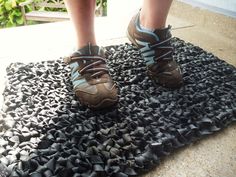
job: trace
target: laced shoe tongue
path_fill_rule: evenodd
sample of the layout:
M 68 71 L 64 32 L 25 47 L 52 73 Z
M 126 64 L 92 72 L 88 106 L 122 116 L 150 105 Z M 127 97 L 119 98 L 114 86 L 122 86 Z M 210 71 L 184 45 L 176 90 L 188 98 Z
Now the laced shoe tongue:
M 171 26 L 170 25 L 167 27 L 162 29 L 158 29 L 154 30 L 154 32 L 159 38 L 158 44 L 159 43 L 166 40 L 171 38 L 172 37 L 170 31 Z M 160 60 L 159 59 L 158 64 L 154 64 L 150 66 L 149 67 L 150 70 L 154 72 L 158 73 L 163 71 L 166 65 L 167 64 L 171 61 L 167 60 Z M 167 49 L 158 49 L 159 52 L 158 53 L 160 56 L 166 53 L 167 52 L 169 52 L 165 50 Z M 170 46 L 170 41 L 168 41 L 162 44 L 164 46 L 168 46 L 166 47 Z
M 103 75 L 107 74 L 106 67 L 105 63 L 101 59 L 105 59 L 105 53 L 102 47 L 101 47 L 94 45 L 88 44 L 88 45 L 80 49 L 76 52 L 74 53 L 75 57 L 77 56 L 81 56 L 82 58 L 79 62 L 79 66 L 78 70 L 82 73 L 87 74 L 88 77 L 93 77 L 97 76 L 101 77 Z M 84 56 L 85 57 L 88 59 L 83 59 Z M 100 57 L 100 60 L 99 58 Z M 95 71 L 92 71 L 93 70 Z

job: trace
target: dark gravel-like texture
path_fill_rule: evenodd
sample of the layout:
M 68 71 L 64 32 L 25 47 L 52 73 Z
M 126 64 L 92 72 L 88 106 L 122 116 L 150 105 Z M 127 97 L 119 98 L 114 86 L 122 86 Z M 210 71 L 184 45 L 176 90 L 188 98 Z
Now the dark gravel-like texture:
M 184 87 L 175 90 L 167 89 L 160 86 L 155 87 L 146 75 L 145 66 L 138 51 L 129 44 L 108 47 L 108 63 L 111 74 L 119 87 L 119 103 L 114 107 L 108 110 L 94 111 L 82 106 L 76 100 L 72 90 L 69 67 L 63 64 L 61 60 L 25 64 L 19 63 L 13 63 L 7 69 L 7 84 L 4 93 L 4 105 L 1 112 L 0 119 L 0 169 L 7 169 L 13 177 L 48 177 L 52 176 L 63 177 L 95 177 L 99 176 L 124 177 L 136 175 L 158 164 L 161 158 L 169 154 L 175 149 L 188 144 L 204 136 L 220 130 L 236 120 L 236 69 L 213 55 L 193 45 L 175 38 L 172 43 L 176 48 L 174 56 L 181 66 L 184 79 Z M 7 171 L 1 170 L 0 175 L 7 176 Z

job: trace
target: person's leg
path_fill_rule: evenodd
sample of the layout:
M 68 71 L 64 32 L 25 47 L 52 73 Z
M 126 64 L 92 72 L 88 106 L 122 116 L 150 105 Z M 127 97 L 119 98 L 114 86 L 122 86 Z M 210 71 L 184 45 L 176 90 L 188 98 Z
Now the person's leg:
M 71 80 L 73 84 L 73 88 L 76 95 L 82 105 L 85 105 L 91 108 L 95 108 L 97 109 L 107 107 L 114 105 L 117 101 L 117 89 L 112 79 L 109 74 L 108 68 L 106 67 L 106 63 L 105 52 L 103 48 L 96 45 L 96 42 L 94 30 L 95 4 L 95 0 L 65 0 L 65 3 L 75 29 L 77 37 L 77 50 L 72 54 L 64 59 L 64 62 L 70 65 L 71 69 Z
M 170 26 L 166 27 L 166 21 L 167 17 L 172 1 L 173 0 L 144 0 L 142 9 L 132 18 L 128 26 L 127 35 L 131 42 L 139 48 L 141 52 L 143 58 L 146 63 L 147 67 L 148 74 L 155 84 L 159 84 L 166 87 L 174 88 L 178 87 L 182 85 L 183 81 L 180 69 L 178 65 L 174 60 L 173 55 L 173 48 L 171 45 L 171 39 Z
M 152 29 L 152 30 L 165 28 L 167 16 L 172 2 L 172 0 L 144 0 L 143 3 L 143 5 L 140 14 L 140 22 L 142 26 L 148 29 Z
M 94 30 L 94 26 L 95 8 L 95 0 L 64 0 L 69 14 L 70 14 L 71 19 L 73 24 L 75 28 L 77 39 L 77 47 L 78 49 L 83 47 L 87 45 L 89 43 L 95 46 L 96 42 Z

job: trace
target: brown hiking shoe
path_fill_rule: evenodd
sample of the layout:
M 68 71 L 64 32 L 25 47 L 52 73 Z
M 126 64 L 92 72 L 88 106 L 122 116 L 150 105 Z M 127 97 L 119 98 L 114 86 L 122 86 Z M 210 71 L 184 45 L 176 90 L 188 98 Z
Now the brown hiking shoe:
M 96 109 L 108 107 L 114 105 L 117 101 L 117 91 L 116 87 L 109 74 L 108 70 L 106 66 L 105 52 L 104 52 L 103 48 L 97 46 L 93 46 L 89 45 L 84 47 L 85 48 L 80 49 L 71 55 L 71 56 L 64 59 L 64 62 L 69 64 L 71 68 L 71 80 L 73 84 L 73 88 L 76 95 L 80 101 L 82 105 L 85 105 L 91 108 L 95 108 Z
M 170 26 L 164 29 L 157 29 L 153 31 L 145 29 L 140 25 L 139 17 L 139 13 L 133 17 L 130 22 L 127 31 L 127 35 L 129 39 L 133 44 L 139 48 L 147 66 L 147 72 L 151 79 L 156 83 L 171 88 L 176 88 L 181 86 L 183 82 L 181 72 L 179 67 L 177 63 L 173 59 L 172 52 L 173 54 L 173 47 L 171 47 L 170 41 L 171 39 Z

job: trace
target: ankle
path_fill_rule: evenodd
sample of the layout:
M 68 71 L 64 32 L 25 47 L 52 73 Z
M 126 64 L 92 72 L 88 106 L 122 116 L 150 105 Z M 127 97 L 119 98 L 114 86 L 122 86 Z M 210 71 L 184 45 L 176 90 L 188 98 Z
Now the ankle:
M 153 18 L 153 17 L 149 15 L 150 16 L 146 15 L 141 9 L 140 13 L 139 18 L 140 25 L 145 28 L 153 31 L 156 29 L 164 29 L 166 25 L 166 21 L 165 19 L 157 18 Z
M 97 44 L 95 39 L 83 40 L 81 40 L 81 39 L 77 41 L 77 46 L 76 44 L 77 49 L 80 49 L 90 44 L 92 46 L 97 45 Z
M 94 43 L 87 43 L 85 44 L 77 45 L 76 49 L 79 50 L 89 45 L 90 44 L 92 46 L 96 46 L 98 44 Z

